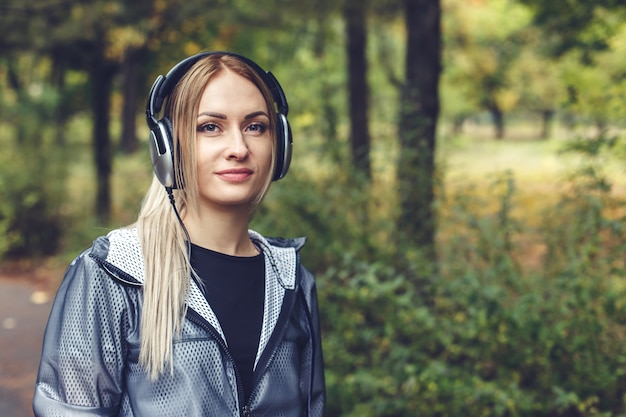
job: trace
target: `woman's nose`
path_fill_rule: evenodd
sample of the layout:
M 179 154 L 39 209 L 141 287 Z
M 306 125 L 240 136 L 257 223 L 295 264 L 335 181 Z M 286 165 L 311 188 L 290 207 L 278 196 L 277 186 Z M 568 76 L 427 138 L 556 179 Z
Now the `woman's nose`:
M 248 154 L 248 147 L 244 135 L 242 131 L 238 129 L 233 129 L 228 142 L 227 158 L 232 159 L 230 158 L 239 159 L 244 159 Z

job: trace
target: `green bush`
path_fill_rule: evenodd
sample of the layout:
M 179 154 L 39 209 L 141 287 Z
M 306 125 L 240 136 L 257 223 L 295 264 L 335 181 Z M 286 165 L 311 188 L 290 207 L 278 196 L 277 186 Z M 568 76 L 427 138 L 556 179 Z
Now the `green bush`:
M 514 177 L 507 173 L 495 179 L 487 195 L 461 191 L 442 198 L 438 245 L 438 268 L 426 267 L 437 272 L 427 293 L 416 284 L 409 272 L 395 265 L 388 241 L 393 238 L 387 223 L 370 212 L 364 224 L 361 210 L 369 200 L 367 189 L 352 187 L 346 197 L 346 183 L 328 181 L 304 187 L 297 179 L 274 198 L 263 218 L 273 217 L 272 204 L 282 208 L 275 221 L 262 224 L 287 234 L 297 228 L 312 235 L 308 265 L 317 272 L 323 330 L 328 396 L 327 416 L 357 417 L 382 416 L 626 416 L 626 269 L 624 258 L 626 239 L 623 217 L 619 214 L 624 202 L 614 195 L 596 159 L 584 159 L 588 162 L 567 183 L 561 196 L 543 213 L 544 222 L 528 221 L 518 203 Z M 527 241 L 545 250 L 529 267 L 525 262 Z M 388 236 L 377 241 L 371 236 Z
M 340 265 L 326 270 L 319 278 L 320 296 L 322 309 L 329 398 L 329 416 L 577 416 L 597 415 L 616 416 L 624 414 L 626 346 L 626 287 L 623 283 L 624 270 L 605 258 L 586 258 L 573 263 L 547 258 L 543 269 L 529 273 L 517 266 L 512 256 L 518 248 L 504 237 L 503 221 L 513 223 L 522 232 L 518 219 L 503 220 L 508 214 L 500 212 L 478 218 L 467 212 L 464 218 L 474 225 L 449 242 L 454 251 L 445 251 L 440 262 L 447 266 L 434 282 L 432 298 L 424 298 L 401 271 L 375 261 L 358 260 L 347 255 Z M 547 240 L 559 228 L 577 226 L 560 205 L 561 223 L 541 231 Z M 594 214 L 577 205 L 574 211 L 580 216 Z M 607 230 L 595 230 L 598 235 Z
M 57 102 L 54 95 L 43 94 L 40 98 L 30 101 L 24 100 L 15 108 L 2 108 L 5 112 L 4 116 L 11 119 L 12 124 L 3 124 L 3 134 L 0 138 L 2 149 L 0 156 L 0 232 L 4 238 L 0 240 L 0 257 L 27 258 L 56 254 L 64 234 L 64 218 L 61 209 L 66 197 L 67 160 L 62 148 L 54 140 L 55 129 L 43 129 L 47 122 L 52 125 L 52 110 Z
M 60 210 L 64 197 L 64 187 L 65 179 L 64 170 L 59 166 L 61 158 L 55 158 L 52 152 L 31 152 L 22 146 L 19 151 L 5 148 L 0 161 L 0 227 L 5 238 L 0 248 L 0 256 L 27 258 L 56 254 L 64 232 L 64 218 Z

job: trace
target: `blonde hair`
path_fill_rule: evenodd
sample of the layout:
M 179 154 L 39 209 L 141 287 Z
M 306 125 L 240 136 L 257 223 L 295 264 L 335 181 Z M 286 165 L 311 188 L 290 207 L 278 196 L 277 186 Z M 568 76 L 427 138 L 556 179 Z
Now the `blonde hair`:
M 169 201 L 168 193 L 155 176 L 146 195 L 136 224 L 145 264 L 145 279 L 140 330 L 141 339 L 139 360 L 153 380 L 163 373 L 167 364 L 173 373 L 173 337 L 180 333 L 186 309 L 185 299 L 190 287 L 193 271 L 189 260 L 187 236 Z M 200 99 L 208 83 L 221 71 L 231 71 L 247 79 L 258 87 L 265 99 L 269 114 L 276 115 L 272 94 L 259 75 L 250 66 L 234 56 L 219 53 L 207 55 L 194 64 L 180 80 L 170 94 L 163 113 L 173 124 L 175 173 L 178 188 L 171 191 L 177 209 L 183 219 L 188 209 L 198 206 L 196 154 L 196 117 L 198 113 Z M 269 188 L 276 163 L 276 117 L 270 117 L 269 129 L 274 143 L 269 174 L 265 186 L 251 207 L 251 216 Z

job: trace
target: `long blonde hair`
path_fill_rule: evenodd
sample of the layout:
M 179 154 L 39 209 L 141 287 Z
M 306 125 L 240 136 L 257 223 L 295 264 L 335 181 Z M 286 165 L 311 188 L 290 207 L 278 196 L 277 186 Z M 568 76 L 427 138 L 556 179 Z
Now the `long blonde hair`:
M 167 192 L 155 176 L 146 195 L 136 224 L 145 264 L 145 278 L 140 329 L 141 340 L 139 360 L 153 380 L 163 373 L 167 364 L 173 372 L 173 340 L 175 335 L 180 333 L 186 309 L 185 299 L 190 287 L 193 272 L 189 260 L 187 236 L 171 205 Z M 175 172 L 178 187 L 172 194 L 178 211 L 183 219 L 188 209 L 196 206 L 198 202 L 196 155 L 196 121 L 200 99 L 208 83 L 220 72 L 229 70 L 247 79 L 257 86 L 264 97 L 270 114 L 275 115 L 272 94 L 259 75 L 250 66 L 234 56 L 216 53 L 208 55 L 194 64 L 180 80 L 170 94 L 163 113 L 173 124 Z M 274 144 L 269 175 L 264 188 L 251 208 L 251 216 L 269 188 L 276 163 L 276 150 Z M 273 143 L 276 144 L 276 117 L 270 117 L 270 131 Z

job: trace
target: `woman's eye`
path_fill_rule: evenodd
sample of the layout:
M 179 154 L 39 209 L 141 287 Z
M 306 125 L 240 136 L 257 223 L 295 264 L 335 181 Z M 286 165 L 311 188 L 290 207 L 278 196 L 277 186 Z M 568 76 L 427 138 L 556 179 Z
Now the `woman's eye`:
M 200 125 L 197 127 L 197 131 L 200 132 L 210 133 L 218 131 L 218 126 L 214 123 L 207 123 Z
M 252 123 L 252 124 L 248 126 L 248 130 L 252 132 L 256 132 L 261 134 L 265 132 L 267 129 L 267 128 L 266 124 L 262 123 L 258 122 L 260 123 Z

